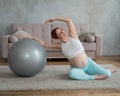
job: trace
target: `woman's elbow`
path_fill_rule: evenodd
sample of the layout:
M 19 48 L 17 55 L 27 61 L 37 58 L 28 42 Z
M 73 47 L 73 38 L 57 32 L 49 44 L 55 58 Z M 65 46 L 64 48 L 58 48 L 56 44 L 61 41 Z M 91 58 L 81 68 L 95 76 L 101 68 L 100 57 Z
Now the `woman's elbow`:
M 70 22 L 73 20 L 71 18 L 67 18 L 67 21 Z

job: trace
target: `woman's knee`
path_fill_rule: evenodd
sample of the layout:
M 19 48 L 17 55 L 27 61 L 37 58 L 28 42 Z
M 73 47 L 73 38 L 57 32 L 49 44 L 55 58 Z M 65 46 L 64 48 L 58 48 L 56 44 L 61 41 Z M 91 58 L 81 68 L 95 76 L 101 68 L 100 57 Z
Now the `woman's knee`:
M 75 79 L 76 75 L 76 70 L 75 69 L 71 69 L 68 74 L 68 75 L 71 79 Z
M 84 71 L 81 69 L 71 69 L 68 74 L 69 78 L 78 80 L 82 80 L 84 76 L 83 77 Z
M 109 77 L 111 77 L 111 70 L 107 69 L 106 70 L 106 75 Z

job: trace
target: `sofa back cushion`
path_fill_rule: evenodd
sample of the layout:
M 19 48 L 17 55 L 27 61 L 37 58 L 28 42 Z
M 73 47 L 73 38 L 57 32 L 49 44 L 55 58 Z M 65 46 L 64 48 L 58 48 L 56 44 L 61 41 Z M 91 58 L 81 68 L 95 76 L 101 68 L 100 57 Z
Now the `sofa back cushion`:
M 88 32 L 90 31 L 89 24 L 75 24 L 75 27 L 78 35 L 79 37 L 81 33 Z
M 23 39 L 23 38 L 31 36 L 31 35 L 21 29 L 18 29 L 16 32 L 11 35 L 10 36 L 10 42 L 14 43 L 18 41 L 19 40 Z
M 51 44 L 52 43 L 60 43 L 60 41 L 56 40 L 51 38 L 51 32 L 54 28 L 59 27 L 65 30 L 65 33 L 66 31 L 68 35 L 69 34 L 67 24 L 65 23 L 57 23 L 43 24 L 20 24 L 16 23 L 18 24 L 13 24 L 12 27 L 12 32 L 16 32 L 17 29 L 21 29 L 26 32 L 27 32 L 32 35 L 35 36 L 40 39 L 42 38 L 43 40 Z M 82 33 L 87 32 L 89 32 L 89 25 L 87 24 L 75 24 L 75 26 L 78 36 Z
M 49 24 L 14 24 L 13 23 L 12 28 L 13 33 L 16 32 L 17 29 L 21 29 L 26 32 L 36 37 L 45 41 L 49 43 L 51 43 L 51 25 Z
M 89 25 L 87 24 L 75 24 L 76 31 L 79 37 L 80 35 L 80 34 L 85 32 L 89 32 Z M 52 30 L 57 27 L 59 27 L 63 29 L 64 31 L 65 29 L 65 31 L 69 36 L 69 32 L 67 31 L 69 31 L 66 23 L 54 23 L 52 24 L 51 25 L 51 30 Z M 60 41 L 55 39 L 52 39 L 51 42 L 54 43 L 60 43 Z

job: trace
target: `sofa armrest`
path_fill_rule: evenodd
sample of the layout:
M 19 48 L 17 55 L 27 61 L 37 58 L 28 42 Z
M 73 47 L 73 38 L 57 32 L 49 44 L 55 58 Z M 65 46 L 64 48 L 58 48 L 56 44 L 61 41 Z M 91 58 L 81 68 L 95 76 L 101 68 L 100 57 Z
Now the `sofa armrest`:
M 102 56 L 102 41 L 101 36 L 97 35 L 95 35 L 96 42 L 95 40 L 96 44 L 96 56 Z
M 8 52 L 9 40 L 10 35 L 6 35 L 2 36 L 2 56 L 3 58 L 7 58 Z

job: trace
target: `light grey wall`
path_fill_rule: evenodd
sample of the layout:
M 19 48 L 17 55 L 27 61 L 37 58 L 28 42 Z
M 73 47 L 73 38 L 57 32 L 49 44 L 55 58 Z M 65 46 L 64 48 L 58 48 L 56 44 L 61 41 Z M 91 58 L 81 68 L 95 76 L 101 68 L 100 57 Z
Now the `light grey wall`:
M 120 0 L 0 0 L 0 58 L 2 55 L 2 36 L 11 33 L 11 24 L 16 23 L 42 23 L 48 18 L 58 16 L 65 16 L 70 17 L 73 19 L 74 23 L 89 23 L 91 31 L 92 31 L 102 36 L 103 40 L 103 55 L 120 55 L 120 39 L 119 41 L 120 35 L 120 10 L 119 4 L 120 6 Z

